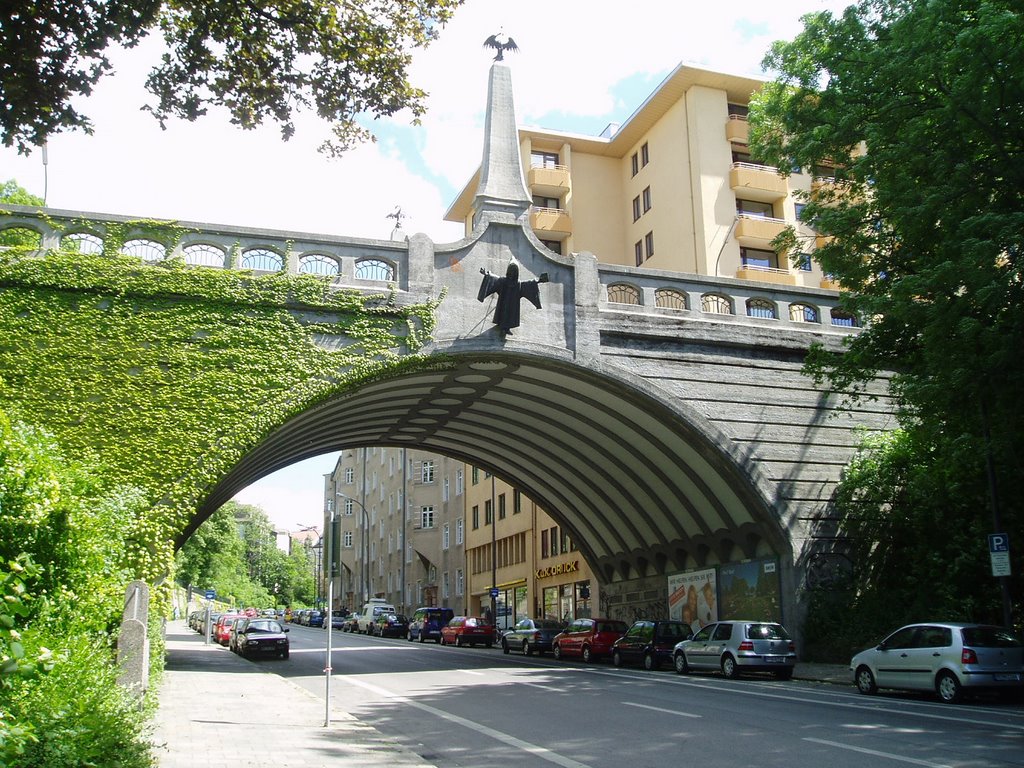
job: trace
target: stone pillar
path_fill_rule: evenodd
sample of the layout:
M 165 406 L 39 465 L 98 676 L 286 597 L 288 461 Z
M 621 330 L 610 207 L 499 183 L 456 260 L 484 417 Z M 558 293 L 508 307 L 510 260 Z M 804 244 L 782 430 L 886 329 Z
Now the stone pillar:
M 117 657 L 120 670 L 118 682 L 141 698 L 148 684 L 149 648 L 147 626 L 149 599 L 149 587 L 145 582 L 137 580 L 130 583 L 126 589 L 124 612 L 117 643 L 118 653 Z

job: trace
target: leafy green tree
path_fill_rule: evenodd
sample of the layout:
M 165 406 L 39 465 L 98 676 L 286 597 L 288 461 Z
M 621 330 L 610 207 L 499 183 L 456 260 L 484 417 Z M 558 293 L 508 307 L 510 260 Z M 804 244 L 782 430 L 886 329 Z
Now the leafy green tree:
M 20 205 L 44 207 L 43 199 L 32 194 L 18 185 L 16 181 L 12 179 L 0 184 L 0 203 L 10 203 Z M 28 231 L 23 228 L 10 228 L 0 232 L 0 246 L 27 247 L 33 248 L 39 246 L 40 237 L 37 233 Z
M 905 435 L 900 446 L 873 446 L 874 482 L 859 468 L 859 508 L 884 512 L 885 525 L 859 529 L 880 544 L 868 571 L 877 578 L 890 541 L 919 542 L 901 558 L 889 558 L 888 569 L 932 570 L 935 587 L 925 592 L 919 579 L 905 593 L 936 596 L 952 590 L 958 599 L 987 581 L 984 534 L 997 516 L 1024 552 L 1024 497 L 1015 492 L 1024 479 L 1017 442 L 1024 420 L 1018 400 L 1024 384 L 1024 280 L 1021 257 L 1024 234 L 1024 49 L 1024 8 L 1014 0 L 864 0 L 835 17 L 827 12 L 805 16 L 803 31 L 792 41 L 775 43 L 764 64 L 779 74 L 756 98 L 751 110 L 753 152 L 778 168 L 804 167 L 828 179 L 807 195 L 803 221 L 833 240 L 813 253 L 825 271 L 840 281 L 846 306 L 864 323 L 860 334 L 849 337 L 845 354 L 832 356 L 817 348 L 808 370 L 840 390 L 856 392 L 879 373 L 888 376 Z M 998 598 L 982 606 L 961 604 L 961 613 L 998 619 Z M 899 480 L 892 499 L 873 498 L 864 489 Z M 794 253 L 807 250 L 792 229 L 776 243 Z M 1021 573 L 1024 560 L 1016 553 L 1013 572 Z M 1022 583 L 1017 575 L 1012 587 L 1019 596 Z M 947 607 L 953 595 L 935 600 Z M 920 615 L 929 608 L 914 601 Z
M 159 29 L 167 48 L 160 63 L 150 72 L 146 87 L 155 100 L 145 107 L 162 123 L 173 116 L 195 121 L 212 107 L 226 108 L 232 122 L 248 130 L 269 121 L 279 124 L 285 140 L 294 134 L 294 113 L 308 108 L 335 126 L 328 148 L 342 149 L 370 134 L 355 122 L 360 115 L 378 118 L 409 109 L 415 119 L 424 113 L 424 93 L 407 82 L 411 49 L 428 45 L 462 0 L 383 0 L 371 6 L 334 0 L 266 0 L 242 3 L 211 3 L 204 0 L 135 0 L 114 3 L 98 0 L 56 4 L 8 0 L 0 28 L 0 103 L 0 135 L 5 146 L 16 145 L 23 153 L 65 129 L 91 131 L 90 120 L 78 107 L 100 79 L 112 71 L 107 51 L 116 45 L 133 48 L 143 37 Z

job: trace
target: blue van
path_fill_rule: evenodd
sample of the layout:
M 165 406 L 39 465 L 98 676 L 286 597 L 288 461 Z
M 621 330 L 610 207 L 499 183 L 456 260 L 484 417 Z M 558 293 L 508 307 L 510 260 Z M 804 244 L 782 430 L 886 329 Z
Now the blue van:
M 429 639 L 439 643 L 441 639 L 441 630 L 454 616 L 454 609 L 435 607 L 421 607 L 416 610 L 409 624 L 407 635 L 409 641 L 417 640 L 422 643 Z

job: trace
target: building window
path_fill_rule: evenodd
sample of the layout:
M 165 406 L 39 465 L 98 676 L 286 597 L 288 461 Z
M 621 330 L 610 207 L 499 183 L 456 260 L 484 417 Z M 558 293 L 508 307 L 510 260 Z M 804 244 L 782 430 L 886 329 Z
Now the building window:
M 550 553 L 549 538 L 549 534 L 547 529 L 541 530 L 541 558 L 543 559 L 549 557 Z
M 195 244 L 184 247 L 183 254 L 185 262 L 192 265 L 202 266 L 217 267 L 224 268 L 226 261 L 225 254 L 223 250 L 215 246 L 206 244 Z
M 531 167 L 540 168 L 556 168 L 559 163 L 559 155 L 555 153 L 539 151 L 531 151 Z
M 320 254 L 308 254 L 302 256 L 299 261 L 298 271 L 303 274 L 313 274 L 329 276 L 337 276 L 341 274 L 341 270 L 338 263 L 334 258 Z
M 631 158 L 631 175 L 635 177 L 639 170 L 639 158 L 637 153 L 634 153 Z
M 460 518 L 456 520 L 456 545 L 462 545 L 464 541 L 464 520 Z
M 742 266 L 746 268 L 763 269 L 778 269 L 778 259 L 777 254 L 773 251 L 764 250 L 741 247 L 740 251 Z
M 484 524 L 488 525 L 492 524 L 493 520 L 493 512 L 492 503 L 490 500 L 486 500 L 484 504 Z
M 802 271 L 812 271 L 812 262 L 810 254 L 802 253 L 797 255 L 797 266 Z
M 559 209 L 560 207 L 560 202 L 558 198 L 534 195 L 532 200 L 534 208 Z
M 462 569 L 456 569 L 456 582 L 455 586 L 456 592 L 455 591 L 456 596 L 462 596 L 464 593 L 464 573 Z
M 838 309 L 831 309 L 831 324 L 835 326 L 850 327 L 857 327 L 856 318 L 851 313 Z
M 773 303 L 765 299 L 758 298 L 754 298 L 747 301 L 746 305 L 747 311 L 747 315 L 751 317 L 767 319 L 777 319 L 775 307 Z
M 733 314 L 731 302 L 724 296 L 716 294 L 706 294 L 701 297 L 701 308 L 703 312 L 715 314 Z
M 386 262 L 378 259 L 366 258 L 357 261 L 355 267 L 355 278 L 363 280 L 391 281 L 395 279 L 395 270 L 393 266 Z
M 736 203 L 737 214 L 751 217 L 774 218 L 774 208 L 772 203 L 742 199 L 737 198 Z
M 456 496 L 462 495 L 464 491 L 464 472 L 461 468 L 456 470 Z
M 347 548 L 351 548 L 353 545 L 353 531 L 345 531 L 343 534 L 343 547 Z
M 803 222 L 803 215 L 806 208 L 807 207 L 805 203 L 795 203 L 795 217 L 798 222 Z
M 634 246 L 635 256 L 635 265 L 638 267 L 642 266 L 644 260 L 643 253 L 643 245 L 642 241 L 637 241 Z
M 432 529 L 434 526 L 434 508 L 431 506 L 422 506 L 420 512 L 420 521 L 422 529 Z
M 498 495 L 498 519 L 502 520 L 506 518 L 506 495 L 503 493 Z
M 641 215 L 641 200 L 639 196 L 633 198 L 632 204 L 633 222 L 637 221 Z
M 258 271 L 281 271 L 284 267 L 284 260 L 281 255 L 268 249 L 255 248 L 247 250 L 243 253 L 241 263 L 242 269 Z
M 479 527 L 479 506 L 475 504 L 472 508 L 472 529 L 476 531 Z
M 344 482 L 347 484 L 352 484 L 354 481 L 354 467 L 347 467 L 344 471 Z
M 450 597 L 449 571 L 444 571 L 442 575 L 442 595 L 447 601 Z
M 552 527 L 550 530 L 549 540 L 550 546 L 550 552 L 551 556 L 555 556 L 559 554 L 559 536 L 558 527 Z
M 442 534 L 442 549 L 448 550 L 450 546 L 450 523 L 445 523 L 443 527 Z
M 513 489 L 513 515 L 518 514 L 522 511 L 522 493 L 517 489 Z
M 622 283 L 617 283 L 608 286 L 608 302 L 613 303 L 635 305 L 641 304 L 641 297 L 639 289 L 634 286 Z
M 560 241 L 540 240 L 541 244 L 545 246 L 549 250 L 557 254 L 562 255 L 562 244 Z
M 479 468 L 474 466 L 471 472 L 471 484 L 475 486 L 479 484 L 480 479 L 479 472 Z
M 644 213 L 648 212 L 652 208 L 651 195 L 651 191 L 650 187 L 646 187 L 642 192 L 643 204 L 643 209 Z
M 650 259 L 654 254 L 654 243 L 653 232 L 649 232 L 644 236 L 645 252 L 646 259 Z
M 730 103 L 728 105 L 728 114 L 740 117 L 747 117 L 749 112 L 749 107 L 745 105 Z
M 641 167 L 644 167 L 650 162 L 649 149 L 648 143 L 645 142 L 642 146 L 640 151 L 641 157 Z
M 424 460 L 421 465 L 421 482 L 425 484 L 434 483 L 434 462 L 431 460 Z
M 687 310 L 687 299 L 686 294 L 681 291 L 674 289 L 657 289 L 655 293 L 655 305 L 658 307 L 679 310 Z
M 446 502 L 450 500 L 450 479 L 446 475 L 443 481 L 442 500 Z
M 344 515 L 349 516 L 353 514 L 354 505 L 354 501 L 349 498 L 345 498 L 344 509 Z
M 817 323 L 819 322 L 817 309 L 811 305 L 798 303 L 790 304 L 790 320 L 793 322 L 800 322 Z
M 144 239 L 136 239 L 125 242 L 121 249 L 121 253 L 128 256 L 133 256 L 150 263 L 162 261 L 166 255 L 166 250 L 163 245 L 155 241 Z

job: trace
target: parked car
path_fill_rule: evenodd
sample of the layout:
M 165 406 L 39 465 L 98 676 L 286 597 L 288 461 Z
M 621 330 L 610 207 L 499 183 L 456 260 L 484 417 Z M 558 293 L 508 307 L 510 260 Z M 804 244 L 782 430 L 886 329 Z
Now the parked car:
M 555 658 L 560 659 L 567 657 L 579 657 L 588 664 L 610 655 L 613 643 L 625 634 L 629 628 L 625 622 L 601 618 L 582 618 L 574 621 L 555 637 L 552 643 L 552 651 Z
M 554 620 L 523 618 L 501 636 L 501 646 L 504 653 L 509 654 L 512 650 L 521 651 L 524 655 L 529 656 L 536 652 L 540 655 L 551 650 L 554 637 L 560 633 L 565 626 L 563 622 Z
M 238 634 L 238 653 L 245 658 L 250 658 L 258 656 L 277 656 L 284 659 L 289 657 L 290 646 L 287 634 L 290 630 L 282 626 L 280 622 L 275 619 L 263 618 L 249 618 Z
M 342 623 L 341 630 L 345 632 L 358 632 L 358 625 L 359 615 L 356 613 L 351 613 L 343 619 Z
M 343 609 L 336 609 L 332 611 L 331 616 L 330 627 L 333 629 L 343 630 L 348 616 L 347 610 Z M 325 629 L 328 625 L 326 620 L 323 624 Z
M 249 620 L 248 617 L 241 616 L 232 621 L 229 633 L 229 638 L 227 646 L 231 652 L 239 653 L 238 640 L 240 631 L 243 630 Z
M 364 604 L 362 610 L 356 618 L 357 624 L 355 631 L 365 634 L 371 634 L 373 627 L 373 623 L 377 616 L 381 614 L 388 614 L 396 612 L 396 608 L 391 604 L 380 598 L 374 598 Z
M 305 618 L 305 624 L 306 626 L 323 628 L 324 624 L 324 615 L 323 611 L 317 610 L 310 610 Z
M 873 694 L 880 688 L 888 688 L 934 692 L 943 702 L 954 703 L 961 699 L 965 691 L 996 690 L 1017 698 L 1024 695 L 1024 646 L 1019 638 L 1008 630 L 997 626 L 966 623 L 935 622 L 908 625 L 900 628 L 885 638 L 876 646 L 854 655 L 849 665 L 855 683 L 860 693 Z
M 422 607 L 417 609 L 411 618 L 407 632 L 407 640 L 412 641 L 417 640 L 422 643 L 429 639 L 440 644 L 442 628 L 454 617 L 454 612 L 451 608 L 433 607 Z
M 381 637 L 405 637 L 409 624 L 408 620 L 404 615 L 391 613 L 380 613 L 374 620 L 371 632 L 374 635 Z
M 440 644 L 444 645 L 448 644 L 458 646 L 482 644 L 489 648 L 494 644 L 494 626 L 486 621 L 483 617 L 465 616 L 454 616 L 442 629 Z
M 797 657 L 795 644 L 783 626 L 775 622 L 744 620 L 731 620 L 710 624 L 700 629 L 692 638 L 678 643 L 673 652 L 673 663 L 677 673 L 686 674 L 692 670 L 720 670 L 725 677 L 732 679 L 744 672 L 770 672 L 778 679 L 787 680 L 792 677 Z
M 230 613 L 221 614 L 213 628 L 211 633 L 214 640 L 223 646 L 227 646 L 229 642 L 231 625 L 235 619 L 239 617 L 239 614 Z
M 688 624 L 674 620 L 641 620 L 633 623 L 622 637 L 614 642 L 611 651 L 613 664 L 618 667 L 627 664 L 641 664 L 648 670 L 658 669 L 662 664 L 671 662 L 675 644 L 692 636 L 692 631 Z

